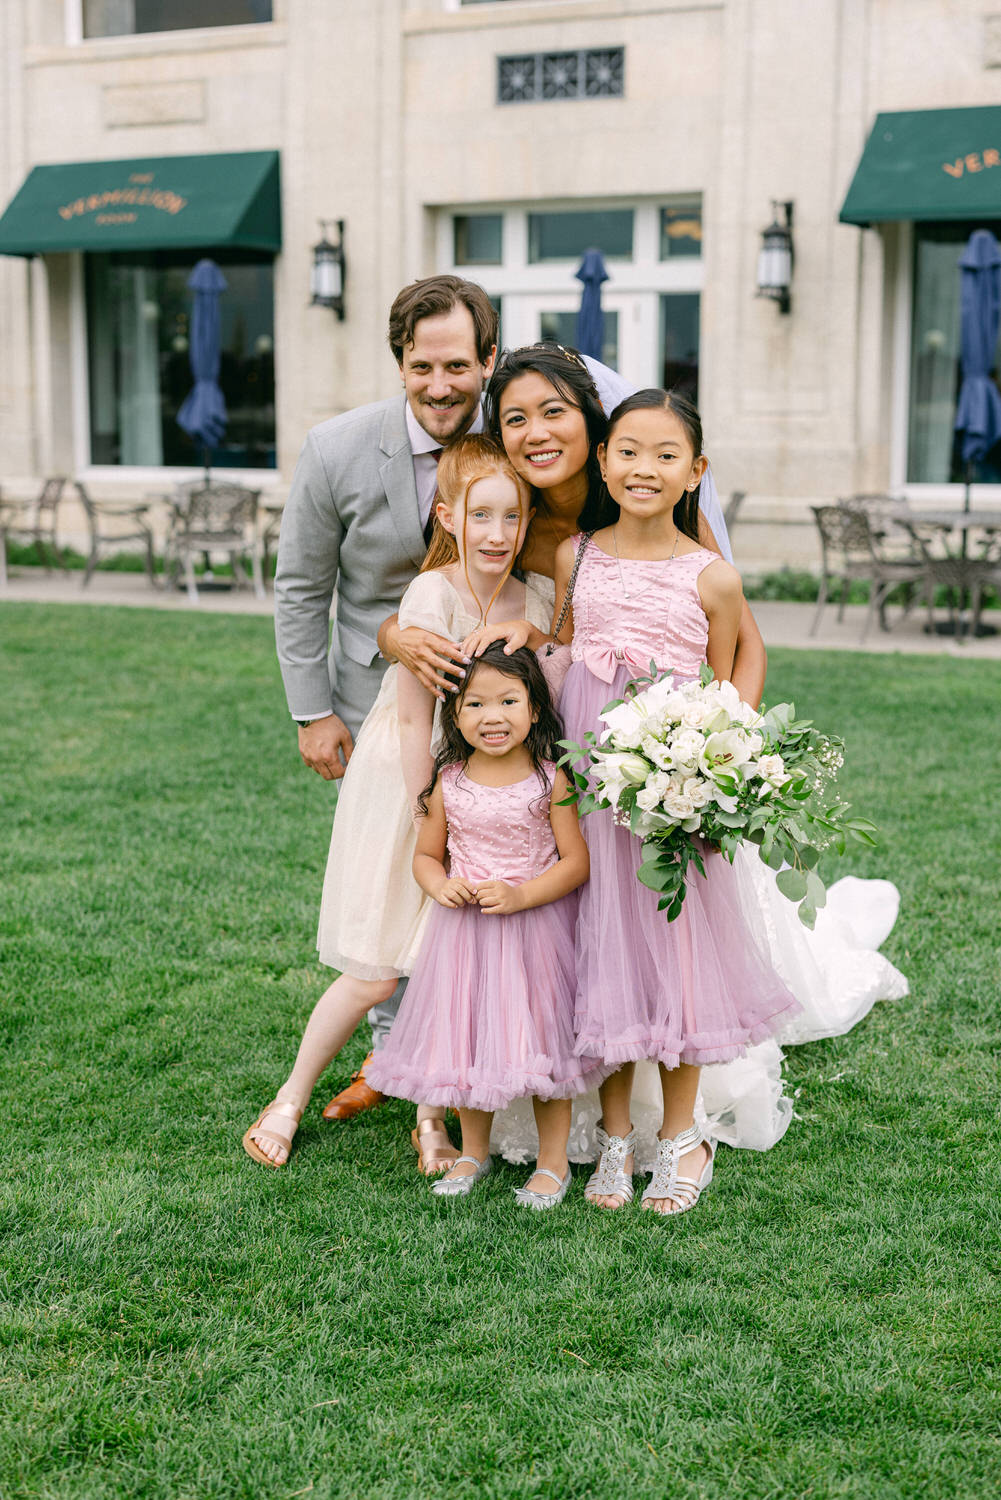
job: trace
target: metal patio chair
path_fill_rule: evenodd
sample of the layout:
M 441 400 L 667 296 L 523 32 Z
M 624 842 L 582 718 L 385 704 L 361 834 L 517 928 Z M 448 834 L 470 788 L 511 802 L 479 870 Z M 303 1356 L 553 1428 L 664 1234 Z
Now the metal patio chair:
M 189 601 L 198 603 L 198 595 L 194 564 L 196 556 L 204 555 L 208 558 L 223 552 L 232 564 L 235 585 L 249 582 L 245 566 L 249 561 L 253 590 L 258 598 L 265 599 L 262 571 L 262 547 L 257 524 L 259 491 L 232 484 L 187 485 L 177 496 L 166 545 L 165 570 L 168 586 L 173 585 L 183 567 Z
M 141 542 L 143 547 L 145 570 L 151 586 L 156 587 L 153 548 L 154 538 L 152 528 L 147 519 L 151 506 L 150 502 L 135 503 L 93 500 L 82 483 L 74 480 L 73 485 L 87 518 L 90 540 L 89 553 L 81 586 L 86 588 L 92 577 L 103 548 L 118 549 L 124 543 Z M 109 530 L 103 529 L 106 522 L 120 522 Z
M 883 630 L 889 629 L 885 613 L 886 596 L 899 584 L 921 585 L 928 606 L 929 618 L 933 622 L 933 582 L 925 559 L 914 548 L 905 558 L 885 550 L 880 532 L 875 529 L 865 508 L 851 503 L 811 507 L 817 524 L 822 554 L 822 573 L 817 607 L 809 634 L 815 635 L 833 586 L 841 583 L 837 618 L 840 623 L 851 582 L 858 580 L 869 583 L 869 604 L 859 644 L 865 643 L 876 615 Z M 911 602 L 909 596 L 905 601 L 903 613 L 907 614 Z
M 50 572 L 52 556 L 64 571 L 66 563 L 58 544 L 56 531 L 58 507 L 67 481 L 66 476 L 47 477 L 36 500 L 27 502 L 3 501 L 0 510 L 0 582 L 7 582 L 6 545 L 8 539 L 33 544 L 40 563 Z

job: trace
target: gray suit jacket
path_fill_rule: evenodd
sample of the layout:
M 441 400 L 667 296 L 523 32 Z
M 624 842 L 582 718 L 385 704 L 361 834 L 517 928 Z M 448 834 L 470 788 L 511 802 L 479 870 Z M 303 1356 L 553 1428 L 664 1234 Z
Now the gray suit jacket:
M 377 628 L 396 611 L 405 589 L 417 573 L 425 553 L 412 458 L 405 418 L 405 395 L 352 410 L 315 427 L 308 433 L 295 473 L 281 528 L 275 583 L 275 621 L 277 648 L 289 709 L 293 717 L 304 718 L 332 706 L 355 736 L 376 695 L 387 664 L 378 653 Z M 330 606 L 337 587 L 336 621 L 328 652 Z

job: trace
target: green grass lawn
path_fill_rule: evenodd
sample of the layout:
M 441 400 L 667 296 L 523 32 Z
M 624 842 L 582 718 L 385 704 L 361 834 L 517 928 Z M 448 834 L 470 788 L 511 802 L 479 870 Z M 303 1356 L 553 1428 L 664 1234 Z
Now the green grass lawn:
M 300 766 L 286 716 L 268 619 L 10 604 L 0 606 L 0 871 L 3 1108 L 0 1378 L 0 1497 L 369 1497 L 373 1500 L 670 1496 L 709 1500 L 996 1495 L 1001 1465 L 998 1381 L 998 666 L 984 661 L 775 651 L 768 688 L 848 739 L 848 794 L 883 830 L 880 850 L 853 852 L 851 870 L 896 879 L 904 905 L 886 951 L 911 976 L 911 999 L 878 1007 L 849 1037 L 792 1050 L 786 1067 L 800 1118 L 770 1154 L 721 1151 L 715 1184 L 695 1212 L 670 1223 L 635 1211 L 601 1215 L 584 1205 L 580 1176 L 559 1212 L 527 1215 L 510 1198 L 525 1172 L 504 1166 L 468 1204 L 433 1199 L 414 1169 L 406 1105 L 393 1104 L 348 1126 L 324 1125 L 319 1109 L 364 1054 L 362 1032 L 320 1086 L 287 1169 L 268 1172 L 245 1157 L 239 1138 L 286 1072 L 301 1026 L 324 982 L 312 944 L 332 806 L 331 789 Z

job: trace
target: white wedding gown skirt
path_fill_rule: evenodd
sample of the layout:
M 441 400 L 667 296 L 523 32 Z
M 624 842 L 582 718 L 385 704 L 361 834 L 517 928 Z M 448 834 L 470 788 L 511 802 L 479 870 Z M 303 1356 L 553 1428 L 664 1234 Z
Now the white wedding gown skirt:
M 781 1043 L 788 1045 L 844 1034 L 865 1016 L 878 999 L 902 999 L 909 991 L 907 979 L 878 950 L 896 923 L 900 895 L 892 882 L 846 877 L 832 886 L 812 932 L 802 925 L 793 904 L 778 892 L 774 875 L 751 848 L 739 850 L 734 868 L 752 929 L 758 933 L 776 970 L 803 1007 L 778 1038 L 750 1048 L 744 1057 L 702 1069 L 696 1116 L 718 1142 L 747 1149 L 767 1150 L 783 1136 L 792 1119 L 792 1101 L 783 1091 Z M 662 1096 L 657 1065 L 637 1063 L 631 1116 L 638 1135 L 637 1170 L 649 1170 L 656 1151 L 655 1139 L 662 1120 Z M 495 1117 L 490 1149 L 516 1164 L 535 1158 L 537 1137 L 530 1099 L 521 1099 Z M 596 1126 L 601 1113 L 596 1092 L 575 1101 L 569 1151 L 571 1161 L 590 1161 L 597 1157 Z

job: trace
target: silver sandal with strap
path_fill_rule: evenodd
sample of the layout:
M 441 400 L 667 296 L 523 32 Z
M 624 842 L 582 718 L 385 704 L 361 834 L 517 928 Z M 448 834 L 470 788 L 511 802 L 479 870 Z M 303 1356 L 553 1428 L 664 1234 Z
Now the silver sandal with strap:
M 658 1143 L 657 1155 L 650 1181 L 643 1193 L 641 1204 L 656 1200 L 668 1200 L 678 1205 L 665 1216 L 683 1213 L 695 1207 L 703 1190 L 708 1186 L 712 1179 L 715 1149 L 715 1143 L 706 1136 L 698 1124 L 694 1124 L 673 1138 L 662 1139 Z M 705 1143 L 709 1149 L 709 1159 L 699 1180 L 678 1175 L 679 1158 Z
M 553 1193 L 542 1193 L 525 1187 L 514 1189 L 514 1196 L 520 1206 L 538 1210 L 547 1210 L 553 1208 L 563 1201 L 571 1183 L 571 1172 L 569 1166 L 562 1180 L 555 1172 L 548 1169 L 537 1168 L 533 1176 L 545 1176 L 557 1183 L 557 1191 Z
M 440 1196 L 465 1196 L 471 1193 L 475 1185 L 491 1172 L 493 1163 L 489 1155 L 482 1162 L 469 1155 L 459 1155 L 452 1167 L 465 1163 L 472 1164 L 476 1170 L 472 1173 L 458 1178 L 451 1179 L 446 1177 L 438 1179 L 431 1184 L 431 1193 Z
M 627 1157 L 634 1152 L 636 1141 L 635 1130 L 631 1129 L 626 1137 L 609 1136 L 600 1124 L 597 1128 L 597 1139 L 601 1152 L 597 1167 L 585 1186 L 585 1195 L 618 1196 L 623 1200 L 622 1207 L 632 1201 L 634 1194 L 632 1175 L 625 1172 L 624 1163 Z

